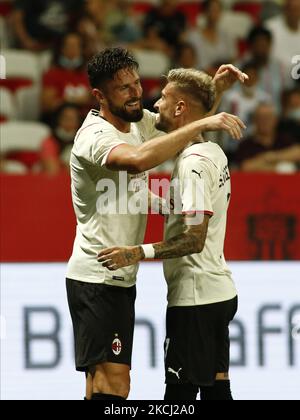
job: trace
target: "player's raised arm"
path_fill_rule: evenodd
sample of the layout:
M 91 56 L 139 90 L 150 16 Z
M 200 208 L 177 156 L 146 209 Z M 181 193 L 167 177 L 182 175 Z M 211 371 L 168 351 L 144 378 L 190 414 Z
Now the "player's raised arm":
M 216 98 L 215 103 L 211 111 L 206 116 L 214 115 L 218 109 L 220 105 L 224 92 L 230 89 L 235 83 L 239 82 L 243 84 L 249 79 L 249 76 L 231 64 L 221 65 L 216 73 L 213 80 L 216 90 Z

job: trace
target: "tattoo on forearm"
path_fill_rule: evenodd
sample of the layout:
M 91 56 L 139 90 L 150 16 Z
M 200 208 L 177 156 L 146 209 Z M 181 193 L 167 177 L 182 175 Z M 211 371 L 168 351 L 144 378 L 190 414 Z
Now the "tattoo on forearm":
M 202 239 L 199 235 L 199 233 L 184 233 L 167 241 L 159 243 L 154 245 L 156 259 L 166 259 L 177 258 L 198 253 L 202 251 Z

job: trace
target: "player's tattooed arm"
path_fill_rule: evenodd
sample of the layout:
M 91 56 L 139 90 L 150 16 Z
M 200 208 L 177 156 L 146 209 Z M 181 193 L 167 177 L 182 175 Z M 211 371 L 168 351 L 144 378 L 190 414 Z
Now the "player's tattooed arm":
M 202 252 L 206 238 L 210 216 L 205 215 L 201 224 L 189 225 L 183 233 L 169 240 L 154 244 L 155 255 L 154 259 L 166 259 L 177 258 Z M 127 266 L 134 265 L 145 259 L 145 255 L 142 246 L 134 246 L 132 247 L 115 247 L 106 249 L 100 252 L 98 256 L 98 262 L 111 271 L 114 271 Z
M 184 233 L 168 240 L 158 243 L 153 245 L 155 252 L 155 259 L 167 259 L 178 258 L 202 252 L 206 239 L 209 220 L 210 216 L 205 216 L 202 224 L 191 225 L 187 227 Z

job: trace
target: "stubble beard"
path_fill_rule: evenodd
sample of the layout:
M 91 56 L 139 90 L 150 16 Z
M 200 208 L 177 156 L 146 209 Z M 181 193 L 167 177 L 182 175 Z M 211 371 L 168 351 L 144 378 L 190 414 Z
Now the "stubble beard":
M 118 107 L 113 104 L 109 101 L 109 109 L 112 114 L 126 122 L 132 123 L 136 122 L 140 122 L 143 119 L 144 115 L 144 111 L 143 106 L 141 100 L 140 103 L 140 108 L 132 111 L 127 111 L 126 107 L 127 103 L 122 107 Z

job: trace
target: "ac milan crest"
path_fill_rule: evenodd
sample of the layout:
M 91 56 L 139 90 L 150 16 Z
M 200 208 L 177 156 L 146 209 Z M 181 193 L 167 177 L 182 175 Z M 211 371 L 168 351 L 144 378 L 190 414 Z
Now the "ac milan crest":
M 112 344 L 112 349 L 113 353 L 117 356 L 120 355 L 120 354 L 122 350 L 122 345 L 121 341 L 117 338 L 115 338 Z

